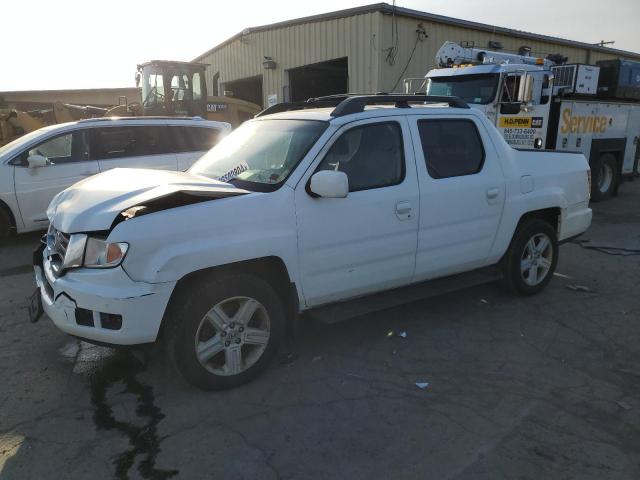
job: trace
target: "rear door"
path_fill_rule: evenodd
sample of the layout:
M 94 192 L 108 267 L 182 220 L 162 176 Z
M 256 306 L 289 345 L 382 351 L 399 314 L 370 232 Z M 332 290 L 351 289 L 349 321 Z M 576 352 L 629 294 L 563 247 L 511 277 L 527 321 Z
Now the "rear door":
M 154 125 L 131 125 L 113 126 L 93 128 L 91 132 L 91 147 L 92 157 L 98 161 L 100 171 L 105 171 L 114 168 L 142 168 L 172 170 L 177 170 L 177 159 L 172 150 L 171 143 L 168 137 L 168 126 L 160 124 Z
M 20 212 L 27 230 L 46 228 L 48 221 L 46 214 L 46 210 L 51 200 L 56 194 L 75 183 L 98 172 L 98 166 L 96 161 L 89 158 L 88 142 L 88 130 L 77 130 L 54 136 L 28 148 L 13 159 L 11 163 L 15 166 L 14 172 L 15 190 Z M 46 166 L 35 168 L 29 168 L 27 159 L 29 155 L 39 154 L 47 157 L 50 163 Z
M 409 116 L 414 141 L 420 189 L 420 219 L 416 260 L 416 281 L 461 272 L 486 265 L 500 221 L 505 198 L 505 180 L 497 154 L 483 124 L 472 116 L 452 116 L 447 118 L 430 116 Z
M 191 165 L 215 145 L 221 137 L 220 130 L 212 128 L 184 126 L 169 126 L 173 150 L 176 154 L 178 170 L 183 171 L 187 170 Z

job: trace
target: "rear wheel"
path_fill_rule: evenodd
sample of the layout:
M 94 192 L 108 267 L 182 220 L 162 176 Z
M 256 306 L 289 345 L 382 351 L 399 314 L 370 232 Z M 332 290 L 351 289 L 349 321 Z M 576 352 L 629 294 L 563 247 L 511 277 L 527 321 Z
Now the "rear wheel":
M 503 263 L 505 284 L 513 291 L 523 295 L 533 295 L 544 289 L 551 279 L 556 268 L 558 257 L 558 244 L 556 232 L 548 222 L 538 218 L 530 218 L 523 221 L 517 229 Z
M 618 179 L 617 164 L 615 156 L 610 153 L 605 153 L 599 157 L 592 171 L 592 188 L 591 197 L 593 201 L 601 201 L 607 199 L 615 193 L 617 187 Z
M 267 365 L 277 350 L 285 329 L 285 316 L 281 300 L 271 286 L 259 277 L 248 274 L 223 274 L 188 288 L 188 296 L 170 307 L 170 330 L 167 337 L 169 353 L 180 373 L 193 385 L 206 390 L 216 390 L 230 388 L 247 382 L 259 374 Z

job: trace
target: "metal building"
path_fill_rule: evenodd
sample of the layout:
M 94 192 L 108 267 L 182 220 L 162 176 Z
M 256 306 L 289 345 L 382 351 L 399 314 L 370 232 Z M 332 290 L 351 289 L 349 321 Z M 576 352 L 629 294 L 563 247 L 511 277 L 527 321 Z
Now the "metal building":
M 350 92 L 390 92 L 403 90 L 403 78 L 424 76 L 433 66 L 436 52 L 445 41 L 472 41 L 477 46 L 487 47 L 489 41 L 500 42 L 505 50 L 516 51 L 523 46 L 531 47 L 532 54 L 543 55 L 558 53 L 568 56 L 570 62 L 593 63 L 598 60 L 619 57 L 640 60 L 640 54 L 563 39 L 494 26 L 379 3 L 246 29 L 197 57 L 194 61 L 208 64 L 207 75 L 208 90 L 214 94 L 230 95 L 265 106 L 284 101 L 295 101 L 326 94 Z

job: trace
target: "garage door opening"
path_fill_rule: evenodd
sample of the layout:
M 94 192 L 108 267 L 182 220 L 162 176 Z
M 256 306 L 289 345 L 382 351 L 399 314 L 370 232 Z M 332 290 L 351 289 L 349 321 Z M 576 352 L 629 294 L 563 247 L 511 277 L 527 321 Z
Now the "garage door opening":
M 313 97 L 343 93 L 348 93 L 348 59 L 345 57 L 338 59 L 309 65 L 289 70 L 289 75 L 290 93 L 291 101 L 303 101 Z
M 225 95 L 251 102 L 262 107 L 263 101 L 262 76 L 259 76 L 227 82 L 224 85 L 224 89 Z

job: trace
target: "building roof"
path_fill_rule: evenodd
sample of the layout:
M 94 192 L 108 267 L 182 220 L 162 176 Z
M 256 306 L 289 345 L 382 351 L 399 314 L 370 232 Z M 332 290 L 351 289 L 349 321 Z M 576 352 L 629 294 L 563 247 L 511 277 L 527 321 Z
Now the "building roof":
M 378 3 L 315 15 L 254 27 L 247 28 L 200 55 L 192 61 L 197 62 L 207 55 L 244 36 L 252 33 L 281 28 L 307 23 L 325 21 L 362 14 L 378 12 L 413 18 L 489 32 L 514 36 L 521 38 L 547 42 L 573 47 L 588 49 L 592 51 L 615 55 L 640 59 L 640 53 L 616 49 L 562 38 L 539 34 L 466 20 L 395 6 L 385 3 Z

